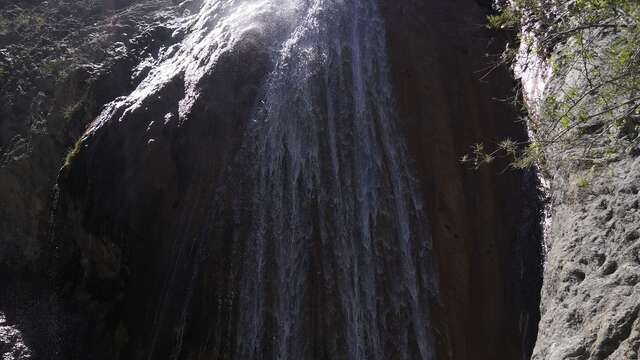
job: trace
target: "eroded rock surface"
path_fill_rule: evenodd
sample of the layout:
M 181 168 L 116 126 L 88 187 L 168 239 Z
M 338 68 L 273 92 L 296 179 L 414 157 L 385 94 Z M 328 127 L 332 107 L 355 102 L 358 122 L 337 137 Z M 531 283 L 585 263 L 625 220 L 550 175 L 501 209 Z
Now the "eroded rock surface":
M 57 175 L 75 141 L 105 103 L 128 91 L 140 80 L 135 77 L 137 65 L 145 58 L 157 55 L 159 47 L 167 44 L 172 35 L 170 24 L 177 11 L 170 1 L 54 1 L 2 1 L 0 5 L 0 280 L 0 309 L 14 321 L 35 349 L 34 355 L 40 357 L 57 353 L 61 323 L 58 308 L 52 301 L 56 256 L 51 233 L 51 218 L 56 198 L 55 186 Z
M 171 33 L 168 28 L 174 13 L 171 1 L 69 1 L 4 1 L 0 7 L 0 136 L 0 268 L 7 267 L 15 271 L 35 271 L 48 233 L 55 178 L 67 152 L 104 103 L 131 89 L 137 80 L 132 75 L 133 69 L 144 57 L 153 56 Z
M 31 359 L 31 352 L 25 343 L 20 330 L 8 323 L 5 315 L 0 312 L 0 354 L 3 360 L 22 360 Z
M 640 346 L 640 214 L 638 210 L 640 178 L 640 158 L 631 156 L 609 164 L 609 171 L 589 179 L 589 185 L 579 186 L 575 175 L 565 174 L 566 178 L 556 178 L 556 188 L 553 206 L 553 224 L 548 237 L 549 250 L 545 267 L 545 276 L 541 309 L 543 314 L 534 359 L 637 359 Z
M 625 137 L 631 139 L 638 135 L 626 127 L 609 130 L 607 135 L 595 135 L 606 125 L 596 117 L 568 132 L 567 139 L 551 145 L 546 157 L 545 172 L 549 178 L 550 190 L 550 226 L 545 236 L 547 252 L 545 262 L 541 307 L 542 317 L 533 359 L 542 360 L 579 359 L 583 360 L 624 359 L 638 359 L 640 345 L 640 263 L 638 256 L 640 245 L 640 214 L 639 210 L 640 160 L 637 148 L 621 140 Z M 561 98 L 565 90 L 586 83 L 585 72 L 572 70 L 556 71 L 545 80 L 544 94 Z M 555 50 L 561 54 L 567 44 L 559 44 Z M 541 117 L 542 122 L 558 120 Z M 587 96 L 585 104 L 595 103 Z M 592 45 L 597 52 L 601 43 Z M 533 102 L 532 105 L 542 108 L 542 104 Z M 610 151 L 611 156 L 597 155 Z M 636 119 L 631 118 L 624 120 L 633 123 Z M 601 41 L 608 41 L 606 36 Z

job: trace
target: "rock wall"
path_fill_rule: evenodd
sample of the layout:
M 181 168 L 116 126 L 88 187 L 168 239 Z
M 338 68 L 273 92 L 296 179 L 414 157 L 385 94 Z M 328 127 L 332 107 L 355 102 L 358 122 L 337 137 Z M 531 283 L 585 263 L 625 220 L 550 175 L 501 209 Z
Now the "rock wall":
M 513 107 L 508 102 L 498 101 L 512 96 L 513 82 L 506 69 L 492 69 L 493 59 L 487 55 L 499 52 L 504 34 L 494 33 L 479 25 L 484 22 L 484 4 L 471 1 L 415 1 L 399 5 L 395 3 L 387 5 L 389 43 L 398 105 L 421 183 L 425 187 L 424 195 L 433 231 L 433 241 L 438 260 L 442 302 L 434 309 L 440 321 L 439 353 L 442 358 L 461 359 L 528 359 L 535 340 L 538 318 L 537 310 L 541 277 L 540 227 L 540 206 L 535 175 L 508 170 L 506 162 L 500 160 L 488 168 L 475 171 L 460 165 L 459 160 L 477 142 L 491 143 L 501 138 L 524 139 L 526 134 Z
M 638 186 L 640 179 L 640 160 L 636 157 L 627 157 L 611 164 L 612 175 L 600 175 L 592 179 L 587 187 L 579 186 L 577 180 L 565 170 L 558 173 L 553 180 L 552 226 L 547 238 L 548 253 L 545 265 L 541 307 L 542 317 L 533 359 L 637 359 L 640 340 L 640 322 L 638 314 L 640 307 L 640 257 L 638 197 Z M 579 171 L 587 170 L 573 167 L 568 170 Z
M 49 1 L 5 1 L 0 4 L 0 211 L 0 308 L 9 323 L 23 332 L 28 346 L 38 349 L 37 356 L 58 351 L 60 326 L 66 321 L 52 302 L 52 280 L 54 276 L 55 248 L 52 244 L 51 221 L 57 195 L 55 188 L 58 173 L 74 143 L 105 103 L 131 90 L 135 84 L 134 69 L 144 57 L 157 51 L 167 37 L 165 24 L 175 11 L 170 1 L 142 1 L 124 2 L 102 1 Z
M 640 346 L 640 261 L 638 255 L 640 251 L 640 215 L 638 211 L 640 176 L 640 159 L 636 148 L 620 152 L 608 160 L 597 164 L 584 158 L 586 148 L 583 144 L 590 143 L 590 149 L 606 148 L 609 141 L 606 136 L 596 136 L 592 133 L 602 128 L 602 123 L 596 118 L 578 127 L 577 133 L 570 133 L 568 144 L 553 144 L 547 153 L 545 173 L 549 174 L 550 194 L 549 215 L 552 223 L 545 235 L 546 253 L 541 305 L 542 316 L 533 359 L 599 359 L 636 359 Z M 531 74 L 530 79 L 543 79 L 543 94 L 555 96 L 584 81 L 577 71 L 558 71 L 541 77 Z M 541 107 L 542 97 L 529 104 L 534 109 Z M 559 44 L 555 50 L 561 52 L 567 44 Z M 541 121 L 548 122 L 557 120 L 541 117 Z M 578 135 L 582 138 L 580 142 L 571 140 Z M 548 74 L 544 66 L 536 70 Z
M 14 271 L 34 271 L 42 250 L 41 246 L 48 234 L 51 205 L 51 193 L 57 173 L 67 152 L 104 103 L 130 90 L 135 82 L 130 73 L 142 58 L 157 50 L 163 36 L 161 23 L 169 21 L 173 8 L 170 1 L 138 1 L 134 2 L 94 1 L 79 1 L 71 3 L 63 1 L 6 1 L 1 3 L 0 48 L 0 149 L 2 153 L 0 179 L 0 243 L 3 249 L 0 255 L 0 267 L 7 266 Z

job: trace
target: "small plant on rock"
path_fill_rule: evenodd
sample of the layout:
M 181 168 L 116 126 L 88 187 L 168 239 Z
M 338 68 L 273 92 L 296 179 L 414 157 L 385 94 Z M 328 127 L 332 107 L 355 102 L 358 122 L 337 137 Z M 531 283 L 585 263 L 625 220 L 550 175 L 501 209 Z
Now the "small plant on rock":
M 82 137 L 75 142 L 73 146 L 66 155 L 63 167 L 67 168 L 68 167 L 70 166 L 77 155 L 80 152 L 82 143 Z

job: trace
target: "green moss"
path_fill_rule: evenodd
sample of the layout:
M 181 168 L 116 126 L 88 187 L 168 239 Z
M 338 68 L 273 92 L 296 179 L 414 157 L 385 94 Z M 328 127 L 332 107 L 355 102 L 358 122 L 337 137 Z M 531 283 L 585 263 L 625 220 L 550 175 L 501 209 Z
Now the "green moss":
M 80 151 L 82 142 L 82 138 L 81 138 L 76 141 L 74 145 L 67 154 L 65 158 L 65 161 L 63 167 L 69 167 L 72 163 L 75 158 Z
M 522 15 L 518 8 L 515 6 L 511 6 L 504 9 L 497 14 L 493 15 L 489 15 L 487 18 L 488 26 L 489 28 L 496 29 L 515 28 L 519 26 Z
M 577 186 L 581 188 L 585 188 L 589 186 L 589 182 L 588 179 L 580 175 L 576 175 L 576 182 Z

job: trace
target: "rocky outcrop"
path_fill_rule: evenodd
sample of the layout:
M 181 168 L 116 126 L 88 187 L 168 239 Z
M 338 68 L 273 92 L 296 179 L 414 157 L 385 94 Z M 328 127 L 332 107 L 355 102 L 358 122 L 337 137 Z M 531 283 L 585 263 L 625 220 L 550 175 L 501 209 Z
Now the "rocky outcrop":
M 53 184 L 65 154 L 105 102 L 130 90 L 136 80 L 131 78 L 132 70 L 147 53 L 154 53 L 162 40 L 157 24 L 169 22 L 171 9 L 169 1 L 126 2 L 100 1 L 38 1 L 28 2 L 4 1 L 0 7 L 1 20 L 0 25 L 0 119 L 0 206 L 0 267 L 27 272 L 34 271 L 48 236 Z
M 546 172 L 549 176 L 550 190 L 549 214 L 552 220 L 545 236 L 546 255 L 541 305 L 542 317 L 533 359 L 590 359 L 636 359 L 640 346 L 640 262 L 638 256 L 640 245 L 640 214 L 638 209 L 640 178 L 640 160 L 637 149 L 632 148 L 619 152 L 604 161 L 593 162 L 593 158 L 586 157 L 586 144 L 592 149 L 604 149 L 610 146 L 608 137 L 593 134 L 604 126 L 598 118 L 578 127 L 567 143 L 554 144 L 546 155 Z M 559 71 L 545 78 L 544 95 L 556 95 L 573 86 L 580 84 L 582 77 L 575 70 L 561 77 Z M 529 104 L 534 108 L 541 105 L 539 101 Z M 561 51 L 566 44 L 560 44 L 555 51 Z M 555 121 L 555 119 L 541 117 L 541 121 Z M 581 141 L 572 141 L 579 134 Z M 625 134 L 613 134 L 620 137 Z
M 25 344 L 20 331 L 14 326 L 7 323 L 7 320 L 4 314 L 0 313 L 0 354 L 2 354 L 3 360 L 25 360 L 31 358 L 31 352 Z
M 594 177 L 588 186 L 580 186 L 575 177 L 566 173 L 555 177 L 552 208 L 553 224 L 547 238 L 548 250 L 541 304 L 542 318 L 534 359 L 637 359 L 640 340 L 640 321 L 638 316 L 640 307 L 640 262 L 638 256 L 640 245 L 638 202 L 638 185 L 640 181 L 640 160 L 636 157 L 627 157 L 609 165 L 612 172 Z M 582 171 L 574 166 L 573 171 Z
M 59 328 L 65 321 L 61 320 L 56 307 L 52 302 L 51 284 L 55 255 L 51 232 L 51 218 L 56 198 L 55 186 L 57 175 L 66 155 L 89 122 L 95 118 L 101 106 L 115 97 L 131 91 L 136 82 L 134 69 L 142 59 L 158 51 L 158 47 L 165 44 L 168 30 L 165 24 L 171 19 L 174 9 L 169 1 L 124 2 L 102 1 L 84 1 L 68 2 L 55 1 L 5 1 L 0 4 L 0 280 L 0 309 L 23 333 L 28 345 L 36 349 L 36 356 L 56 351 Z

